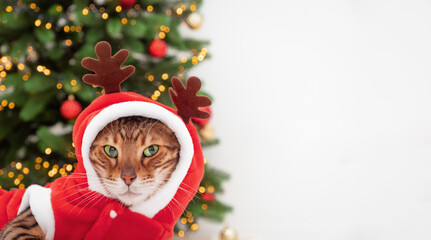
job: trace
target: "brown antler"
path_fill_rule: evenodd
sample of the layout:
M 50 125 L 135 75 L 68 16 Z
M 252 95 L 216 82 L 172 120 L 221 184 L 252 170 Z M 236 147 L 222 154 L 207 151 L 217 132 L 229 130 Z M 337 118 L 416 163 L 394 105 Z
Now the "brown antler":
M 130 65 L 123 68 L 120 67 L 126 60 L 129 54 L 129 53 L 126 49 L 122 49 L 113 56 L 111 56 L 111 47 L 109 43 L 105 41 L 101 41 L 95 45 L 95 52 L 99 59 L 98 60 L 93 58 L 87 57 L 81 61 L 81 65 L 85 68 L 91 71 L 95 72 L 95 74 L 87 74 L 83 76 L 82 80 L 87 83 L 94 85 L 100 86 L 104 88 L 106 94 L 117 92 L 121 92 L 120 84 L 125 80 L 135 71 L 135 67 Z
M 204 96 L 196 96 L 201 86 L 201 82 L 199 78 L 193 77 L 188 78 L 185 88 L 179 78 L 173 77 L 172 82 L 173 89 L 169 88 L 170 95 L 173 102 L 177 108 L 178 114 L 182 118 L 185 123 L 188 123 L 192 117 L 204 119 L 208 118 L 211 115 L 207 112 L 199 110 L 198 107 L 203 107 L 211 105 L 211 101 L 208 97 Z

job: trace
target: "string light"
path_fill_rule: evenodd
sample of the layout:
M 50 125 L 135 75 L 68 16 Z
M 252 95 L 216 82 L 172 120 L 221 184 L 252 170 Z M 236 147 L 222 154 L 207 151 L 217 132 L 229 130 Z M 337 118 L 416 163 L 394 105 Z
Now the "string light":
M 158 97 L 161 95 L 161 92 L 157 90 L 155 92 L 154 90 L 154 94 L 157 98 Z
M 208 192 L 211 193 L 213 193 L 215 189 L 214 186 L 209 186 L 208 188 Z
M 160 39 L 164 39 L 166 35 L 164 32 L 159 32 L 159 34 L 158 35 Z
M 45 154 L 50 155 L 52 153 L 52 149 L 48 147 L 45 149 Z M 45 167 L 45 162 L 44 165 Z
M 63 9 L 61 5 L 58 5 L 56 8 L 56 10 L 57 12 L 61 12 Z
M 149 74 L 148 79 L 150 82 L 154 80 L 154 76 L 153 75 L 150 75 Z
M 187 223 L 187 219 L 186 218 L 182 218 L 181 221 L 182 224 L 186 224 Z
M 42 20 L 38 19 L 35 21 L 35 26 L 38 27 L 40 26 L 42 22 L 40 21 Z
M 13 178 L 14 174 L 13 172 L 9 172 L 8 175 L 9 178 Z
M 165 74 L 162 74 L 162 78 L 163 80 L 167 80 L 169 76 L 167 73 L 163 73 Z
M 176 11 L 177 15 L 181 15 L 183 12 L 184 11 L 180 8 L 179 7 Z
M 191 12 L 192 11 L 195 11 L 197 7 L 195 3 L 192 3 L 190 7 Z
M 47 22 L 45 26 L 46 28 L 47 29 L 51 29 L 52 25 L 52 24 L 48 22 L 48 24 Z
M 121 20 L 122 24 L 127 24 L 128 21 L 127 18 L 122 18 Z
M 7 6 L 5 10 L 7 11 L 5 12 L 12 12 L 13 11 L 13 7 L 11 6 Z
M 10 102 L 8 106 L 10 108 L 8 109 L 13 109 L 15 107 L 15 103 L 14 102 Z
M 199 227 L 197 223 L 193 223 L 195 224 L 191 224 L 193 225 L 190 227 L 192 231 L 194 231 L 198 230 Z
M 122 7 L 119 5 L 114 9 L 118 12 L 121 12 L 122 11 Z
M 165 86 L 164 85 L 160 85 L 158 88 L 161 92 L 165 91 Z
M 59 83 L 56 85 L 57 89 L 62 89 L 63 85 L 60 83 Z
M 183 238 L 185 234 L 184 231 L 182 231 L 182 230 L 178 232 L 178 236 L 182 238 L 182 236 Z
M 36 163 L 41 163 L 42 162 L 42 158 L 41 157 L 37 157 L 35 160 Z
M 6 86 L 4 85 L 0 85 L 0 91 L 5 91 L 6 90 Z
M 201 193 L 205 193 L 205 187 L 201 186 L 199 188 L 199 192 Z
M 83 15 L 88 15 L 89 11 L 89 9 L 87 7 L 83 9 L 82 12 Z
M 66 41 L 65 39 L 65 43 L 68 47 L 69 46 L 72 44 L 72 40 L 68 39 Z
M 202 204 L 202 208 L 203 210 L 207 210 L 208 209 L 208 205 L 206 204 Z
M 29 169 L 30 168 L 25 167 L 24 169 L 23 167 L 23 172 L 24 174 L 28 174 L 30 172 Z
M 44 168 L 48 168 L 49 166 L 49 162 L 45 161 L 44 163 L 43 161 L 43 166 Z
M 23 63 L 19 63 L 17 66 L 20 71 L 21 69 L 21 71 L 25 69 L 25 65 Z
M 78 83 L 77 82 L 74 78 L 72 81 L 71 79 L 71 85 L 74 86 Z
M 107 20 L 109 16 L 108 13 L 103 13 L 102 15 L 102 19 L 106 20 L 106 18 Z
M 65 33 L 66 31 L 66 33 L 69 32 L 70 28 L 67 24 L 66 27 L 65 25 L 63 29 Z
M 181 60 L 182 63 L 186 63 L 187 61 L 187 57 L 182 57 Z
M 152 12 L 154 9 L 152 5 L 148 5 L 147 7 L 147 11 L 150 12 Z
M 31 9 L 35 9 L 37 7 L 35 3 L 32 3 L 29 5 Z

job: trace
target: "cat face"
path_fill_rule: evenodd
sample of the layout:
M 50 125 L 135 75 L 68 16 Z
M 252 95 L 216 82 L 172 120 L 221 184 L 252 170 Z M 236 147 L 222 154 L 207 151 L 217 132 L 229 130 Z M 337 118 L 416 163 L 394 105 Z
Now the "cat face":
M 126 205 L 130 206 L 137 197 L 140 199 L 148 199 L 156 193 L 168 180 L 175 169 L 179 159 L 179 154 L 180 146 L 172 130 L 159 121 L 153 119 L 142 117 L 135 116 L 131 117 L 124 117 L 110 123 L 99 132 L 90 149 L 90 161 L 94 168 L 99 178 L 102 185 L 111 198 L 117 199 Z

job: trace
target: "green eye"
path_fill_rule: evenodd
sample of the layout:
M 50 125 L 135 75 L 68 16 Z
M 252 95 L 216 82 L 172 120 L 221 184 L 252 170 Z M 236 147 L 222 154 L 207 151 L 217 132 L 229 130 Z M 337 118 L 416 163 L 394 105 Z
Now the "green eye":
M 109 145 L 106 145 L 104 148 L 105 152 L 108 156 L 112 158 L 116 158 L 118 154 L 118 152 L 116 148 Z
M 152 145 L 150 146 L 145 149 L 144 150 L 144 154 L 146 157 L 150 157 L 155 155 L 158 151 L 158 149 L 159 149 L 157 145 Z

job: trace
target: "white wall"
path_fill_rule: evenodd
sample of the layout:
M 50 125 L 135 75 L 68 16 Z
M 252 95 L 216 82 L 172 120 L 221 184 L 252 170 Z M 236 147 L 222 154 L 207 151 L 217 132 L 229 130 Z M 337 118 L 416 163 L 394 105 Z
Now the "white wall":
M 211 164 L 232 173 L 232 179 L 226 183 L 226 193 L 221 198 L 235 207 L 235 211 L 226 219 L 226 223 L 235 228 L 243 239 L 254 239 L 255 235 L 267 239 L 372 240 L 431 239 L 431 2 L 414 0 L 311 1 L 206 0 L 202 10 L 205 20 L 201 29 L 190 34 L 211 40 L 210 52 L 214 55 L 193 72 L 206 82 L 204 87 L 215 96 L 213 124 L 222 143 L 206 152 Z M 201 226 L 201 237 L 212 234 L 223 226 Z

